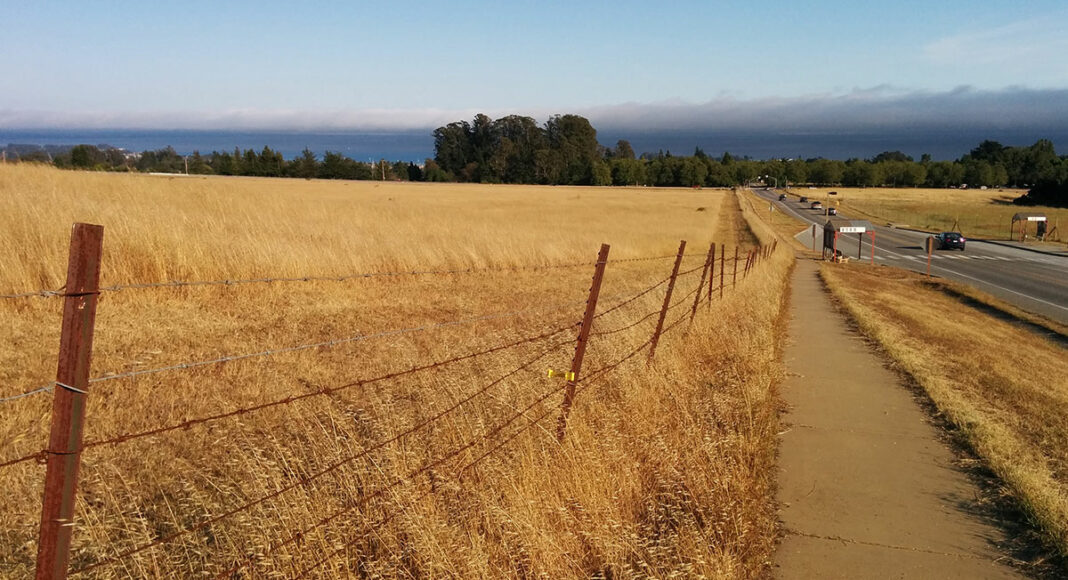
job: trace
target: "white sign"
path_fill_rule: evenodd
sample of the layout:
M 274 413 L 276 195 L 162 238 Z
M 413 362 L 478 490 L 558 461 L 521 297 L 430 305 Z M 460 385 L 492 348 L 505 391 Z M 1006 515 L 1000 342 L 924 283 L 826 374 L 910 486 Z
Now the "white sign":
M 1029 221 L 1046 221 L 1047 218 L 1044 216 L 1030 216 L 1026 219 Z
M 866 230 L 866 228 L 862 226 L 850 226 L 846 227 L 842 227 L 837 230 L 841 233 L 864 233 Z

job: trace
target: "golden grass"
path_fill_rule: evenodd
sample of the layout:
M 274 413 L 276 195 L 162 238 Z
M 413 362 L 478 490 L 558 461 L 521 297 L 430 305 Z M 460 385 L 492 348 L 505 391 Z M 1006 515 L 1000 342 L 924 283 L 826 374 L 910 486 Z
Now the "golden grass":
M 747 189 L 742 191 L 741 195 L 744 205 L 759 222 L 766 225 L 782 242 L 804 255 L 815 255 L 810 246 L 806 246 L 794 237 L 810 225 L 804 223 L 788 214 L 779 210 L 770 202 L 757 196 L 752 190 Z
M 548 350 L 547 354 L 428 427 L 216 524 L 95 569 L 87 577 L 182 577 L 217 573 L 250 556 L 252 577 L 293 576 L 324 558 L 312 577 L 751 577 L 764 572 L 774 541 L 774 508 L 770 492 L 776 428 L 776 326 L 791 255 L 781 250 L 695 320 L 664 336 L 654 366 L 645 367 L 643 353 L 577 396 L 564 446 L 552 436 L 561 383 L 545 377 L 545 368 L 568 368 L 573 329 L 542 341 L 390 381 L 355 386 L 295 403 L 84 452 L 71 568 L 89 566 L 270 494 L 423 422 Z M 689 240 L 694 268 L 712 240 L 733 245 L 770 232 L 739 227 L 736 199 L 725 191 L 399 184 L 227 178 L 175 178 L 66 172 L 22 165 L 0 167 L 0 294 L 61 286 L 71 221 L 102 223 L 106 229 L 102 284 L 476 267 L 530 266 L 593 261 L 600 242 L 612 243 L 611 259 L 673 254 L 680 239 Z M 85 438 L 91 442 L 345 384 L 549 331 L 578 321 L 593 267 L 579 268 L 111 292 L 100 296 L 93 375 L 102 375 L 512 311 L 523 314 L 323 348 L 92 385 Z M 48 382 L 53 377 L 58 336 L 58 299 L 0 300 L 0 397 Z M 0 577 L 26 577 L 33 568 L 43 468 L 31 462 L 0 469 Z M 49 395 L 1 404 L 0 462 L 42 449 L 48 426 Z M 602 292 L 604 309 L 667 275 L 671 261 L 610 263 Z M 586 371 L 617 360 L 648 339 L 655 318 L 630 330 L 591 339 Z M 599 321 L 593 331 L 617 329 L 660 307 L 662 288 Z M 700 270 L 680 279 L 669 322 L 687 311 Z M 428 472 L 375 496 L 394 481 L 440 459 Z M 271 549 L 300 529 L 310 529 L 298 542 Z M 493 429 L 529 405 L 531 409 L 499 432 Z M 520 434 L 520 428 L 545 412 L 549 418 Z
M 1050 229 L 1058 225 L 1058 231 L 1051 239 L 1062 241 L 1068 240 L 1068 209 L 1044 207 L 1024 207 L 1012 205 L 1012 200 L 1024 194 L 1027 190 L 999 189 L 855 188 L 794 188 L 793 193 L 826 203 L 838 201 L 842 211 L 852 216 L 869 218 L 880 225 L 889 223 L 931 231 L 960 231 L 967 237 L 987 238 L 998 240 L 1008 239 L 1010 223 L 1013 215 L 1019 212 L 1038 211 L 1048 215 Z M 1029 231 L 1033 242 L 1034 226 L 1030 225 Z M 827 191 L 837 191 L 839 195 L 829 196 Z
M 879 342 L 893 360 L 924 388 L 941 412 L 958 427 L 972 448 L 985 460 L 1045 534 L 1052 548 L 1068 554 L 1068 411 L 1068 357 L 1063 347 L 1002 317 L 993 317 L 959 298 L 977 293 L 947 282 L 928 283 L 919 275 L 891 268 L 856 265 L 825 265 L 821 271 L 824 280 L 865 332 Z M 1006 312 L 1012 309 L 987 296 L 982 300 Z

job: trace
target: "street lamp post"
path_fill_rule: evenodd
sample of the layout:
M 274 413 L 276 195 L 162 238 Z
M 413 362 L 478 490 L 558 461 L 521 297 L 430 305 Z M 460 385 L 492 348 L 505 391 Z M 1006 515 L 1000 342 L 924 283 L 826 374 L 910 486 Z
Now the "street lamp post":
M 770 178 L 774 180 L 774 188 L 778 190 L 777 181 L 777 177 L 768 175 L 764 175 L 765 183 L 766 185 L 766 179 Z

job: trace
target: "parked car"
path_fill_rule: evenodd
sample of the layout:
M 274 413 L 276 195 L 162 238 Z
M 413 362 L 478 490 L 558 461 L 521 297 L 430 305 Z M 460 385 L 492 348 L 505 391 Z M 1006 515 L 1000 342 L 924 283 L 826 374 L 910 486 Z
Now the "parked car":
M 937 249 L 959 249 L 964 252 L 966 240 L 963 235 L 957 232 L 943 232 L 935 235 L 935 240 Z
M 785 201 L 787 197 L 786 194 L 782 193 L 784 194 L 780 194 L 778 198 L 779 201 Z
M 807 203 L 808 201 L 808 197 L 806 196 L 801 196 L 799 200 L 800 203 Z
M 837 209 L 834 207 L 829 207 L 827 210 L 827 215 L 832 216 L 838 215 L 837 214 Z
M 811 203 L 811 209 L 822 209 L 823 207 L 821 202 L 819 201 L 815 201 Z

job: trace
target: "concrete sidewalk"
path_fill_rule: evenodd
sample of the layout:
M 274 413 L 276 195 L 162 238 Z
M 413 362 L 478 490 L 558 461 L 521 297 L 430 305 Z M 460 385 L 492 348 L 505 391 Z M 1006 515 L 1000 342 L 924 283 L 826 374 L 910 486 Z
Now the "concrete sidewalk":
M 774 559 L 777 578 L 1023 578 L 1018 572 L 998 561 L 1006 556 L 995 547 L 1004 539 L 1001 532 L 968 509 L 980 492 L 954 465 L 954 457 L 911 394 L 835 310 L 818 277 L 817 262 L 801 259 L 794 273 L 789 342 L 784 354 L 788 375 L 782 392 L 790 407 L 780 448 L 778 499 L 786 535 Z

